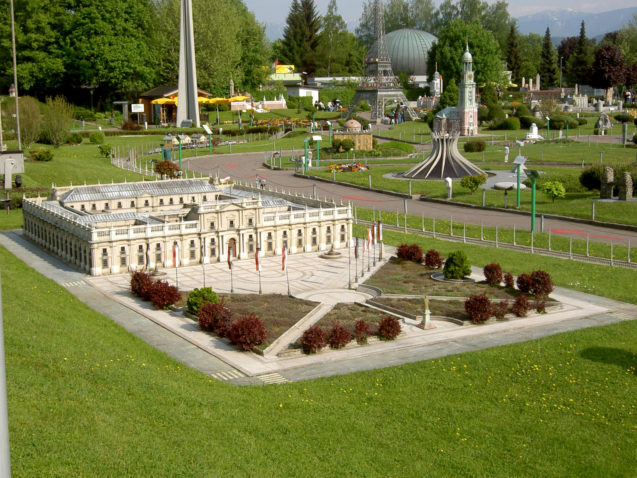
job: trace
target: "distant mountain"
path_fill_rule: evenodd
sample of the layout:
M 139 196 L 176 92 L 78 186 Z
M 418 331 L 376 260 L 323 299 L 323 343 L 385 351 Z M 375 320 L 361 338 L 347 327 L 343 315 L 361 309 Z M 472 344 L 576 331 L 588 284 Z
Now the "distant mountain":
M 535 33 L 543 35 L 549 26 L 552 37 L 566 37 L 579 35 L 581 20 L 585 22 L 587 38 L 602 36 L 608 32 L 616 31 L 630 21 L 637 12 L 637 7 L 633 7 L 598 13 L 579 12 L 572 10 L 565 10 L 545 11 L 517 18 L 519 30 L 522 34 Z

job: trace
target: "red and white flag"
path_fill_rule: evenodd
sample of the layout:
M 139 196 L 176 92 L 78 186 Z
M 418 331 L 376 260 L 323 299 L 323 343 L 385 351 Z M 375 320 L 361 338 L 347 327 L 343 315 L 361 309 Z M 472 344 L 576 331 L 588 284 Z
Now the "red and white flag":
M 233 250 L 232 246 L 229 245 L 228 248 L 228 258 L 227 260 L 229 269 L 232 270 L 233 262 Z
M 179 250 L 179 246 L 177 242 L 175 242 L 173 246 L 173 261 L 175 268 L 179 267 L 180 259 Z
M 283 248 L 282 251 L 282 271 L 286 271 L 287 263 L 287 248 Z
M 383 236 L 382 231 L 383 233 L 383 228 L 382 224 L 379 219 L 377 229 L 377 233 L 378 241 L 381 242 L 383 241 Z
M 374 224 L 372 224 L 371 229 L 371 241 L 372 245 L 375 245 L 376 243 L 376 225 Z
M 372 238 L 372 233 L 370 228 L 368 228 L 367 231 L 367 237 L 366 248 L 369 249 L 370 247 L 371 242 Z
M 259 272 L 260 272 L 261 268 L 260 269 L 259 257 L 260 249 L 261 248 L 257 247 L 255 257 L 255 261 L 256 271 Z

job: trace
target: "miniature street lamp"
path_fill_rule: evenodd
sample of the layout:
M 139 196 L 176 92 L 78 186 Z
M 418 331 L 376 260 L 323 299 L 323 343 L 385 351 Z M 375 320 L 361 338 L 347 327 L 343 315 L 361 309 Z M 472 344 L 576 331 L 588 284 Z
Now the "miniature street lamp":
M 317 151 L 316 166 L 319 167 L 320 165 L 320 141 L 322 140 L 322 136 L 318 135 L 315 135 L 311 138 L 316 142 L 317 146 Z
M 517 208 L 519 208 L 521 204 L 521 195 L 520 191 L 521 187 L 521 171 L 527 159 L 526 157 L 521 156 L 517 156 L 513 162 L 513 163 L 517 165 Z

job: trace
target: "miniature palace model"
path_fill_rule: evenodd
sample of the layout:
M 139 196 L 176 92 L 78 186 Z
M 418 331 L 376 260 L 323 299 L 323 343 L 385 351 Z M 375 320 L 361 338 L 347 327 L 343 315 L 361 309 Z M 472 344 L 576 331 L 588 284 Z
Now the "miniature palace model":
M 93 275 L 115 274 L 135 270 L 149 270 L 175 266 L 172 253 L 179 250 L 178 265 L 225 261 L 229 252 L 239 259 L 253 258 L 259 246 L 261 256 L 280 255 L 285 247 L 290 253 L 319 251 L 347 246 L 352 234 L 352 219 L 351 206 L 338 206 L 334 203 L 280 192 L 258 189 L 249 185 L 217 184 L 208 178 L 115 184 L 61 187 L 53 188 L 51 198 L 25 198 L 23 205 L 25 236 L 63 260 Z

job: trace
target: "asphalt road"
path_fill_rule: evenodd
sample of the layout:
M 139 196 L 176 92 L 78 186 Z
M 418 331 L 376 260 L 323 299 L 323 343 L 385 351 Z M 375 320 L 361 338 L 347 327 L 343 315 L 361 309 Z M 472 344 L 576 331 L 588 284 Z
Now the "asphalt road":
M 390 195 L 363 190 L 336 183 L 335 184 L 295 177 L 292 170 L 274 171 L 263 166 L 264 152 L 256 153 L 239 153 L 205 156 L 189 159 L 184 166 L 188 169 L 201 173 L 214 176 L 219 172 L 221 177 L 228 177 L 245 182 L 254 182 L 257 175 L 267 180 L 267 186 L 311 195 L 315 184 L 319 198 L 328 198 L 338 201 L 351 202 L 353 206 L 404 213 L 404 199 Z M 407 200 L 407 212 L 413 215 L 446 220 L 453 218 L 454 223 L 483 224 L 487 226 L 495 226 L 525 230 L 530 230 L 530 217 L 518 214 L 470 208 L 458 205 L 440 204 L 415 200 Z M 584 224 L 567 220 L 544 219 L 544 233 L 551 229 L 554 234 L 583 239 L 589 234 L 592 241 L 614 242 L 627 244 L 630 239 L 631 245 L 637 245 L 637 232 Z M 535 227 L 540 228 L 539 216 Z

